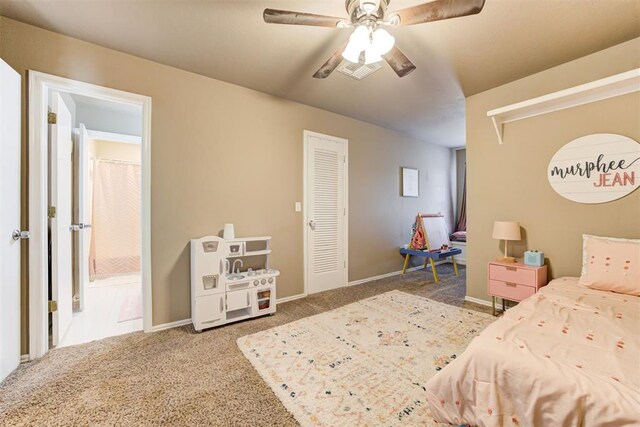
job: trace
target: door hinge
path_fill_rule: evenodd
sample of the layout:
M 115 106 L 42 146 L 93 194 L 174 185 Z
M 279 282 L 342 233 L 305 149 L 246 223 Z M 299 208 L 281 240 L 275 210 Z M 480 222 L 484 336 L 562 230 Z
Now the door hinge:
M 52 112 L 49 112 L 47 116 L 48 125 L 49 124 L 56 124 L 57 122 L 57 114 Z
M 56 207 L 54 206 L 50 206 L 48 209 L 48 218 L 51 219 L 52 219 L 56 217 Z
M 48 300 L 48 312 L 51 313 L 55 312 L 58 310 L 58 306 L 57 301 Z

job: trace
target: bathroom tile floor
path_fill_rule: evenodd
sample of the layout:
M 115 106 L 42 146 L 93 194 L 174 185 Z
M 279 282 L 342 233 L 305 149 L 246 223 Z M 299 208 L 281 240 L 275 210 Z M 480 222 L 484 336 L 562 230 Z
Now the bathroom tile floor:
M 126 275 L 113 277 L 92 282 L 87 286 L 85 300 L 85 307 L 83 311 L 74 313 L 71 325 L 59 343 L 58 348 L 71 346 L 86 343 L 108 337 L 120 335 L 143 330 L 143 319 L 131 314 L 139 306 L 141 316 L 142 292 L 140 275 Z

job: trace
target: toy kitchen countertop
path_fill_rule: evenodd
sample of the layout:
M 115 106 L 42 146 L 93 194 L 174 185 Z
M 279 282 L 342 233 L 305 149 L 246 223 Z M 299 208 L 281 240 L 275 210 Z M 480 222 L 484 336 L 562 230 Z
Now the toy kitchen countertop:
M 234 282 L 271 277 L 276 277 L 280 275 L 280 271 L 273 269 L 265 269 L 253 270 L 249 269 L 249 270 L 242 272 L 227 274 L 226 278 L 228 282 Z
M 228 274 L 226 284 L 229 291 L 237 289 L 239 284 L 248 284 L 251 286 L 270 285 L 275 283 L 275 278 L 280 275 L 280 271 L 273 269 L 263 269 L 259 270 L 248 270 L 243 272 Z

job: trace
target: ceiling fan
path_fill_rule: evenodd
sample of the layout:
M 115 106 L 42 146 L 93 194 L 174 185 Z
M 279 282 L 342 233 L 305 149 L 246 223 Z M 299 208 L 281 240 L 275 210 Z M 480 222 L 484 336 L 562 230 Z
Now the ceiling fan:
M 437 0 L 391 12 L 387 10 L 391 0 L 346 0 L 346 8 L 349 18 L 343 18 L 290 11 L 271 9 L 265 9 L 263 15 L 265 23 L 314 26 L 338 28 L 355 28 L 348 41 L 325 62 L 312 77 L 322 79 L 327 77 L 339 66 L 343 59 L 355 63 L 361 62 L 364 55 L 364 64 L 371 64 L 385 60 L 399 77 L 404 77 L 417 68 L 395 44 L 395 38 L 383 27 L 406 26 L 476 14 L 482 11 L 485 0 Z

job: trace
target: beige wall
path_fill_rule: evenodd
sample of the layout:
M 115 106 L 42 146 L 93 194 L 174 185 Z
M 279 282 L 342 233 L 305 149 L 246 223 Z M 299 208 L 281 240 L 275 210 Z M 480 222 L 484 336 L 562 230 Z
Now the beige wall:
M 408 242 L 411 223 L 416 212 L 443 212 L 448 218 L 452 217 L 450 150 L 421 142 L 373 125 L 124 54 L 3 18 L 0 22 L 1 56 L 24 76 L 27 68 L 152 97 L 152 240 L 153 322 L 157 325 L 190 317 L 189 258 L 188 239 L 218 232 L 227 221 L 235 223 L 238 236 L 272 235 L 272 265 L 282 270 L 277 297 L 297 295 L 303 292 L 302 247 L 302 214 L 294 212 L 294 203 L 302 200 L 302 136 L 305 129 L 349 139 L 349 281 L 399 270 L 402 266 L 397 246 Z M 400 197 L 400 166 L 420 168 L 421 198 L 413 199 Z M 23 322 L 26 326 L 26 273 L 24 269 L 23 298 Z M 23 161 L 26 177 L 26 146 L 24 142 Z
M 132 162 L 141 162 L 141 148 L 139 144 L 136 144 L 117 142 L 106 140 L 99 140 L 93 139 L 89 141 L 89 155 L 95 158 L 99 159 L 114 160 Z
M 488 299 L 486 291 L 486 264 L 500 254 L 499 242 L 491 239 L 493 220 L 518 220 L 525 231 L 522 241 L 513 247 L 515 255 L 520 256 L 528 248 L 544 251 L 552 277 L 579 276 L 581 265 L 581 237 L 583 233 L 617 237 L 640 238 L 640 191 L 614 202 L 596 205 L 578 204 L 563 198 L 555 193 L 548 183 L 546 176 L 548 162 L 558 149 L 575 138 L 592 133 L 618 133 L 640 141 L 640 93 L 635 93 L 527 119 L 505 125 L 504 144 L 499 146 L 491 121 L 486 115 L 488 110 L 640 67 L 640 38 L 625 43 L 468 98 L 466 103 L 467 127 L 468 209 L 467 295 L 475 298 Z

